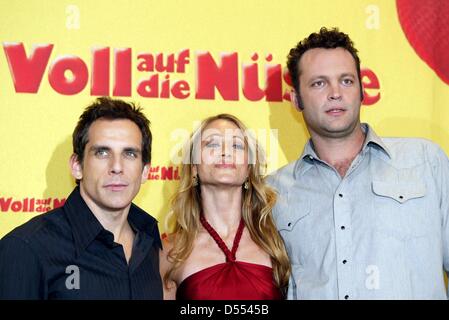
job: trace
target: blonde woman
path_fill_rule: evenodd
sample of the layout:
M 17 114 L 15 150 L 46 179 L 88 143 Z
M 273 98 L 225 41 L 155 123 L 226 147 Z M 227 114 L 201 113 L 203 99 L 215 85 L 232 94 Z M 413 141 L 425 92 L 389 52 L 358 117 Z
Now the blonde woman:
M 164 299 L 210 300 L 227 299 L 245 300 L 282 299 L 288 284 L 290 266 L 283 242 L 273 222 L 271 212 L 276 200 L 276 194 L 265 184 L 261 170 L 261 154 L 256 141 L 247 134 L 246 128 L 238 118 L 228 114 L 221 114 L 205 119 L 197 130 L 192 134 L 183 164 L 179 189 L 172 202 L 172 209 L 168 218 L 174 226 L 173 232 L 164 241 L 164 248 L 161 252 L 160 263 L 161 274 L 164 281 Z

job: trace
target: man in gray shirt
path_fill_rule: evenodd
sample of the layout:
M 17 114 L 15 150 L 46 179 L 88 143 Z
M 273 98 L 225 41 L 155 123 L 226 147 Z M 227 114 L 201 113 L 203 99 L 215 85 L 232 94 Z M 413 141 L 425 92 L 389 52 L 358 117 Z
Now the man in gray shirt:
M 435 144 L 423 139 L 379 138 L 369 125 L 360 123 L 360 108 L 363 95 L 360 73 L 360 60 L 350 38 L 339 30 L 322 28 L 318 33 L 313 33 L 289 52 L 288 65 L 293 84 L 292 101 L 303 116 L 311 137 L 298 160 L 280 169 L 268 179 L 280 195 L 274 211 L 275 220 L 286 245 L 292 266 L 288 299 L 447 299 L 444 275 L 449 269 L 449 162 L 444 152 Z

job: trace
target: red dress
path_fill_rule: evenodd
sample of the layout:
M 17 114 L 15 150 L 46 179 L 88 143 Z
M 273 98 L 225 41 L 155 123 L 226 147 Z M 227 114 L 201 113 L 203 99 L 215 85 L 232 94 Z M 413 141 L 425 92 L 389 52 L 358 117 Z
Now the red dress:
M 234 241 L 232 251 L 228 249 L 223 241 L 201 214 L 201 222 L 206 229 L 226 256 L 226 262 L 222 263 L 203 269 L 185 278 L 177 288 L 176 297 L 179 300 L 276 300 L 281 299 L 281 292 L 274 283 L 272 268 L 262 265 L 239 261 L 236 261 L 235 255 L 244 227 L 243 218 L 241 221 L 236 235 Z

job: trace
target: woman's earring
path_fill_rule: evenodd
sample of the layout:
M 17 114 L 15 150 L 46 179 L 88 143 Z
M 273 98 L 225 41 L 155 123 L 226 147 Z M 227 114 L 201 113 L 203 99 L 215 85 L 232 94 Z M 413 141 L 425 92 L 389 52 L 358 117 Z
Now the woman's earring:
M 249 182 L 250 181 L 246 180 L 243 186 L 244 189 L 247 190 L 249 189 Z
M 198 186 L 199 182 L 198 184 L 198 175 L 196 175 L 192 177 L 192 186 L 194 187 Z

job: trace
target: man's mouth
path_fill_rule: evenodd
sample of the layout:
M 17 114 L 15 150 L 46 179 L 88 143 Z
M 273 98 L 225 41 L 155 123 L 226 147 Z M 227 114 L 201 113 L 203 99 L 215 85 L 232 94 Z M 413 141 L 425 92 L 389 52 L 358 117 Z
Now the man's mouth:
M 326 111 L 327 114 L 335 116 L 342 115 L 345 111 L 346 113 L 346 109 L 345 108 L 335 107 L 336 108 L 331 108 Z
M 128 185 L 124 183 L 109 183 L 104 186 L 104 188 L 109 189 L 111 191 L 115 192 L 124 190 Z

